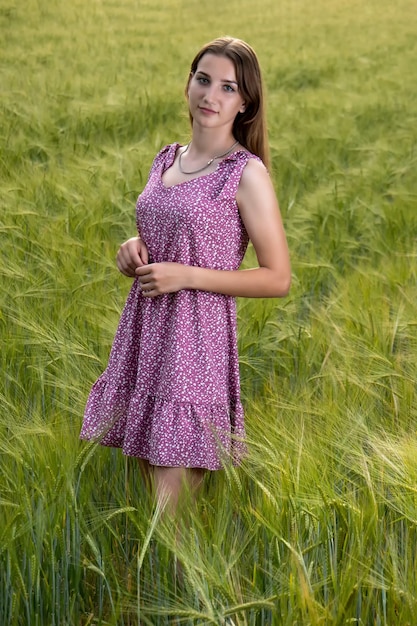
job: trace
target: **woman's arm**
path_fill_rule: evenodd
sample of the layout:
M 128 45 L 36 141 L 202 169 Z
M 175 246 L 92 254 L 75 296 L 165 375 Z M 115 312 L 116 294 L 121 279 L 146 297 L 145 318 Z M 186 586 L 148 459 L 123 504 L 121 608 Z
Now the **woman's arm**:
M 269 176 L 264 166 L 252 158 L 244 169 L 238 190 L 237 201 L 242 219 L 257 256 L 259 267 L 247 270 L 231 271 L 220 271 L 197 268 L 190 274 L 191 288 L 222 293 L 234 296 L 253 297 L 281 297 L 287 295 L 291 281 L 291 272 L 288 248 L 276 196 Z
M 264 166 L 252 158 L 243 171 L 237 194 L 237 201 L 242 219 L 257 256 L 259 267 L 253 269 L 230 271 L 209 269 L 172 263 L 158 263 L 136 267 L 136 273 L 139 277 L 144 296 L 153 297 L 165 293 L 175 292 L 181 289 L 193 289 L 219 293 L 233 296 L 254 297 L 281 297 L 287 295 L 291 281 L 291 270 L 287 243 L 276 197 L 270 178 Z

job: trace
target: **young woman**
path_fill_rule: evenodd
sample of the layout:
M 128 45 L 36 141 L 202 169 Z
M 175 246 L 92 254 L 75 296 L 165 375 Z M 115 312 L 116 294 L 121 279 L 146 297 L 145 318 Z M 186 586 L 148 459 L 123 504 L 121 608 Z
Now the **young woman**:
M 152 476 L 157 496 L 167 498 L 174 508 L 184 484 L 191 488 L 198 486 L 205 471 L 218 469 L 231 460 L 236 463 L 244 452 L 244 420 L 240 398 L 236 327 L 235 297 L 282 297 L 288 293 L 291 277 L 288 249 L 275 193 L 267 170 L 269 160 L 261 73 L 256 55 L 249 45 L 238 39 L 224 37 L 203 46 L 192 63 L 186 89 L 192 133 L 190 142 L 184 146 L 174 143 L 163 148 L 154 159 L 147 183 L 136 204 L 138 234 L 121 245 L 117 255 L 117 265 L 121 273 L 134 279 L 116 334 L 107 369 L 93 386 L 87 404 L 81 435 L 83 439 L 99 439 L 102 445 L 121 447 L 124 453 L 139 458 L 143 471 Z M 258 268 L 238 270 L 250 239 L 256 252 Z

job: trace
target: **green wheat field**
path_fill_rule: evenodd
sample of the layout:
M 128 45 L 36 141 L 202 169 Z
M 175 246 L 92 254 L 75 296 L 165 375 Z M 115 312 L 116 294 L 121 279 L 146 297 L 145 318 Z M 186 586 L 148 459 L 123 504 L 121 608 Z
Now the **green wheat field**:
M 157 626 L 171 624 L 257 626 L 417 625 L 417 79 L 417 4 L 411 0 L 212 0 L 209 4 L 190 0 L 0 0 L 0 233 L 0 356 L 2 371 L 0 386 L 0 625 L 5 626 Z M 250 452 L 242 467 L 208 476 L 197 502 L 175 525 L 167 521 L 146 492 L 134 460 L 125 458 L 119 451 L 79 442 L 78 435 L 88 391 L 106 364 L 120 312 L 131 283 L 116 270 L 115 257 L 120 242 L 135 234 L 134 203 L 144 185 L 154 153 L 167 143 L 190 139 L 183 89 L 191 59 L 203 43 L 225 33 L 245 39 L 257 50 L 265 75 L 274 180 L 289 241 L 293 271 L 292 293 L 283 300 L 239 300 L 240 364 Z M 255 262 L 250 249 L 244 264 Z

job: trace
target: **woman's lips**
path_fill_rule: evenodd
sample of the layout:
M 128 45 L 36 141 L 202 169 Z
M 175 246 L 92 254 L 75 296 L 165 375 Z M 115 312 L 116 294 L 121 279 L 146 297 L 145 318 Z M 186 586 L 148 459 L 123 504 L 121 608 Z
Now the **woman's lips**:
M 208 108 L 204 107 L 199 107 L 200 111 L 201 111 L 206 114 L 211 115 L 217 114 L 217 112 Z

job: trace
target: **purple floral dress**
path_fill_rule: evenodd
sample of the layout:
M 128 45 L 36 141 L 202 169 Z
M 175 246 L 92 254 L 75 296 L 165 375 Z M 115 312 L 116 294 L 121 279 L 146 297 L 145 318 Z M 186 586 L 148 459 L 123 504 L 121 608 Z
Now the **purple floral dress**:
M 184 290 L 151 298 L 143 298 L 138 279 L 134 279 L 115 337 L 107 368 L 93 386 L 88 399 L 81 434 L 82 439 L 99 440 L 102 445 L 120 447 L 125 454 L 146 459 L 153 465 L 219 469 L 231 459 L 237 463 L 244 450 L 244 419 L 240 396 L 235 299 L 229 296 L 196 290 Z M 161 150 L 154 160 L 145 189 L 139 197 L 136 205 L 137 225 L 146 244 L 152 262 L 168 261 L 220 270 L 238 270 L 248 244 L 248 237 L 240 217 L 235 197 L 242 172 L 249 159 L 257 157 L 246 151 L 237 151 L 220 162 L 214 172 L 168 187 L 162 181 L 162 173 L 173 164 L 179 144 L 173 144 Z

